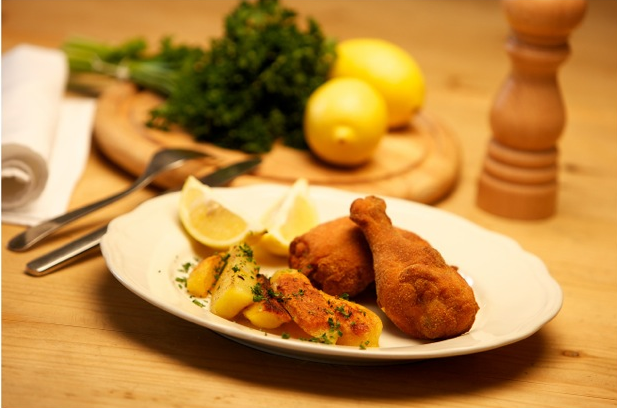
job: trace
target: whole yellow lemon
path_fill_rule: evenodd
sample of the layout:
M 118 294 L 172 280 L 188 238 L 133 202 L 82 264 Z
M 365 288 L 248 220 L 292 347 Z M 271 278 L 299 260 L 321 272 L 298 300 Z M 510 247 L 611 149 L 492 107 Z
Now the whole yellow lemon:
M 357 166 L 368 161 L 371 157 L 387 130 L 387 109 L 385 99 L 371 86 L 358 78 L 335 78 L 327 81 L 314 91 L 309 98 L 304 114 L 304 125 L 305 139 L 311 151 L 322 160 L 331 164 L 348 167 Z
M 423 106 L 425 95 L 425 79 L 419 66 L 410 54 L 400 47 L 385 40 L 368 38 L 359 38 L 341 41 L 336 47 L 337 57 L 331 71 L 331 77 L 352 77 L 364 80 L 373 86 L 385 99 L 388 109 L 388 124 L 390 128 L 394 128 L 406 126 L 414 115 Z

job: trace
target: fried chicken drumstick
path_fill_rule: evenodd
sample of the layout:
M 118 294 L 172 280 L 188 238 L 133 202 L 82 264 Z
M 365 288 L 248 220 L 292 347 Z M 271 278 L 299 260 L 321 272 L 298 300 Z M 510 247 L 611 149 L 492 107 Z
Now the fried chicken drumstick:
M 300 271 L 307 276 L 316 287 L 331 295 L 338 296 L 347 295 L 352 298 L 366 289 L 374 280 L 373 265 L 371 252 L 361 230 L 347 217 L 343 217 L 318 225 L 306 233 L 295 238 L 290 244 L 289 257 L 289 267 Z
M 386 203 L 378 197 L 370 196 L 363 199 L 357 199 L 351 204 L 350 217 L 362 230 L 372 252 L 373 258 L 378 305 L 398 328 L 413 338 L 422 339 L 443 339 L 457 336 L 470 330 L 479 309 L 472 289 L 457 271 L 456 267 L 448 265 L 438 251 L 422 238 L 414 234 L 403 234 L 392 223 L 386 212 Z

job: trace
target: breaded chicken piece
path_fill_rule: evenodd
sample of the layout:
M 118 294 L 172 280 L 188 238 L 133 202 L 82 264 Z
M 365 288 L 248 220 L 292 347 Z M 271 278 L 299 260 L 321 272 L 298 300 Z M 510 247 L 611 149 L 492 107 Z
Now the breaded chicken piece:
M 351 204 L 350 217 L 362 230 L 372 250 L 378 305 L 399 329 L 413 338 L 424 339 L 443 339 L 452 337 L 468 332 L 473 325 L 478 308 L 472 289 L 457 271 L 457 268 L 447 264 L 439 252 L 426 241 L 415 234 L 415 239 L 402 235 L 398 229 L 394 227 L 386 213 L 386 203 L 380 198 L 370 196 L 363 199 L 357 199 Z
M 307 276 L 316 287 L 331 295 L 338 296 L 346 295 L 353 297 L 365 290 L 374 280 L 373 263 L 370 249 L 362 232 L 348 217 L 342 217 L 332 221 L 326 222 L 315 227 L 308 232 L 294 239 L 290 244 L 289 257 L 289 267 L 298 270 Z
M 298 270 L 307 276 L 316 287 L 333 296 L 340 296 L 347 295 L 352 298 L 358 295 L 374 282 L 373 258 L 370 248 L 362 231 L 349 217 L 345 216 L 319 225 L 302 235 L 295 238 L 290 245 L 288 262 L 289 267 Z M 399 229 L 400 234 L 413 240 L 418 236 L 408 231 Z
M 323 343 L 367 347 L 377 347 L 383 326 L 381 319 L 374 313 L 362 305 L 326 294 L 314 287 L 306 276 L 298 271 L 291 269 L 277 271 L 270 279 L 271 287 L 296 324 L 304 331 L 314 337 L 310 340 Z

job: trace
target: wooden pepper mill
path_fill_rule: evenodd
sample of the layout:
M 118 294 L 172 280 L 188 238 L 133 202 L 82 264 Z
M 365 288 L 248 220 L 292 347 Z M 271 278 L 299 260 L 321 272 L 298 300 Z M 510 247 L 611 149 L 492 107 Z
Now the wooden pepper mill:
M 569 55 L 568 35 L 583 18 L 586 8 L 586 0 L 503 0 L 503 6 L 512 32 L 506 43 L 506 49 L 511 60 L 511 72 L 497 96 L 490 114 L 492 137 L 479 181 L 477 204 L 486 211 L 505 217 L 529 220 L 549 217 L 555 212 L 557 199 L 558 153 L 556 145 L 565 125 L 565 109 L 557 79 L 557 70 Z

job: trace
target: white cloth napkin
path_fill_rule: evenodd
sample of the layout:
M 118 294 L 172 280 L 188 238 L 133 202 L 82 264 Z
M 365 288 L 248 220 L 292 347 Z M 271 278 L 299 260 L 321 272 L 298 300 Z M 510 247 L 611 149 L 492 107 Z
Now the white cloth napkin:
M 96 104 L 93 98 L 64 97 L 68 76 L 68 65 L 65 54 L 61 51 L 27 44 L 22 44 L 2 55 L 2 222 L 25 225 L 33 225 L 66 212 L 73 190 L 83 171 L 89 154 L 92 128 Z

